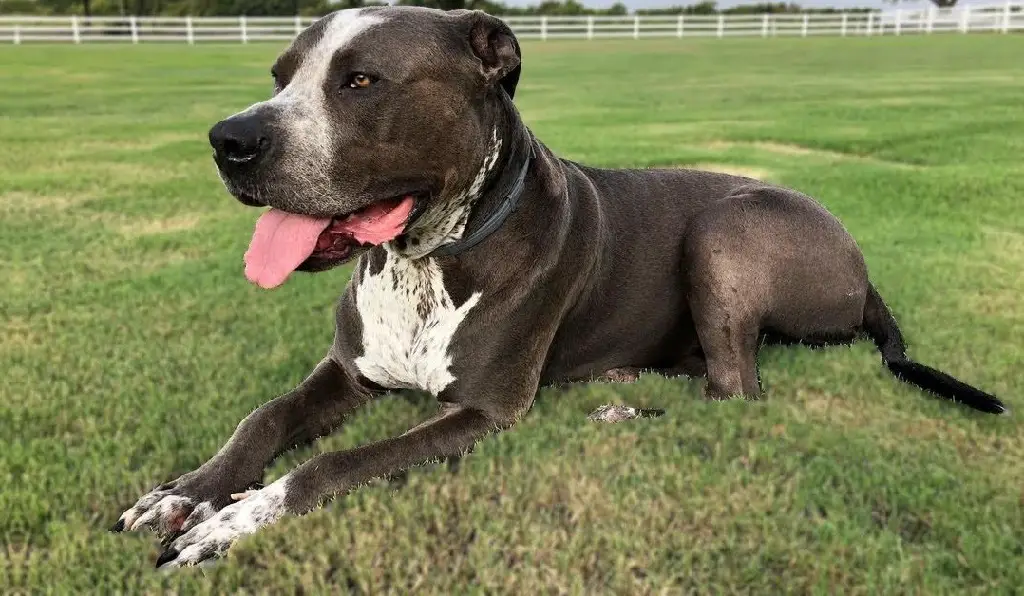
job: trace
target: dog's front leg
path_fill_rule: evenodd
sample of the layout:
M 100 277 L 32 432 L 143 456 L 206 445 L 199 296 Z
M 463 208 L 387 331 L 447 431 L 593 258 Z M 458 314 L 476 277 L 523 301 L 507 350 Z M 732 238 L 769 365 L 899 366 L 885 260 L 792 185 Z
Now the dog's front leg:
M 199 524 L 234 501 L 231 495 L 244 492 L 261 481 L 265 468 L 281 453 L 295 447 L 307 444 L 335 429 L 351 411 L 373 397 L 368 391 L 358 386 L 338 364 L 325 358 L 304 381 L 291 391 L 261 406 L 240 422 L 228 442 L 211 458 L 200 467 L 156 488 L 139 499 L 134 506 L 124 512 L 111 530 L 117 531 L 149 528 L 168 539 Z
M 176 539 L 157 561 L 157 567 L 193 565 L 221 554 L 238 538 L 275 521 L 286 513 L 300 515 L 309 511 L 325 500 L 376 478 L 387 476 L 420 464 L 463 453 L 489 432 L 510 427 L 524 408 L 496 415 L 465 407 L 453 406 L 402 435 L 349 450 L 322 454 L 312 458 L 286 475 L 243 500 L 229 506 Z

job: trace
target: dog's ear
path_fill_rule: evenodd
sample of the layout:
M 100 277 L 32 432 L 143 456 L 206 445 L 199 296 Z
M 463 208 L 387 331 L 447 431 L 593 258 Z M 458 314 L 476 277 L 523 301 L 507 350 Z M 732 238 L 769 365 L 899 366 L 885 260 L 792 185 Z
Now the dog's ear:
M 481 71 L 488 85 L 499 83 L 509 96 L 513 98 L 521 74 L 521 51 L 517 38 L 509 26 L 500 19 L 478 10 L 460 11 L 458 17 L 468 24 L 469 44 L 475 57 L 479 60 Z

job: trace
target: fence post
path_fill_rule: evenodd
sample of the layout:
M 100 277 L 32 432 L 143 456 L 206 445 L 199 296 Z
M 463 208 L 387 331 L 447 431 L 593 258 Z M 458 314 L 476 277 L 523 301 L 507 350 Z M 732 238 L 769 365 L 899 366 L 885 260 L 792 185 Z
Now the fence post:
M 969 32 L 969 24 L 970 10 L 971 10 L 969 5 L 965 5 L 960 8 L 961 12 L 960 27 L 960 31 L 965 34 Z
M 594 16 L 588 16 L 587 21 L 587 28 L 586 37 L 588 40 L 592 40 L 594 36 Z
M 901 34 L 902 16 L 902 10 L 898 8 L 894 11 L 895 19 L 894 30 L 895 35 L 899 36 Z
M 718 22 L 717 27 L 717 37 L 722 39 L 724 32 L 724 14 L 719 14 Z
M 635 15 L 634 18 L 633 39 L 639 39 L 640 20 L 639 15 Z
M 802 37 L 806 37 L 808 33 L 808 25 L 809 15 L 805 13 L 803 16 L 801 35 Z
M 873 12 L 868 12 L 868 18 L 866 24 L 866 36 L 871 36 L 872 34 Z
M 768 34 L 769 24 L 769 13 L 764 13 L 762 17 L 762 21 L 761 36 L 766 38 Z
M 130 24 L 130 30 L 132 42 L 134 44 L 138 44 L 139 40 L 138 30 L 137 19 L 135 15 L 131 15 L 129 20 Z
M 240 36 L 242 44 L 247 44 L 248 42 L 247 24 L 245 15 L 239 16 Z
M 74 43 L 77 44 L 81 43 L 80 33 L 78 19 L 76 15 L 71 15 L 72 34 Z
M 295 25 L 295 35 L 297 36 L 301 33 L 303 29 L 302 24 L 302 17 L 296 14 L 294 23 Z
M 1012 4 L 1013 0 L 1006 0 L 1004 7 L 1002 18 L 1002 22 L 1001 33 L 1005 34 L 1009 32 L 1009 28 L 1011 17 L 1011 12 Z
M 547 16 L 541 16 L 541 40 L 547 40 Z
M 927 14 L 926 29 L 926 33 L 931 34 L 933 31 L 935 16 L 935 6 L 929 6 Z
M 841 36 L 844 37 L 847 35 L 848 15 L 844 12 L 841 19 Z
M 194 34 L 192 20 L 192 16 L 186 16 L 186 27 L 187 43 L 190 45 L 194 45 Z
M 13 31 L 13 45 L 20 45 L 21 41 L 20 28 L 20 24 L 15 24 Z
M 677 37 L 682 38 L 684 34 L 684 18 L 682 14 L 679 14 L 677 20 Z

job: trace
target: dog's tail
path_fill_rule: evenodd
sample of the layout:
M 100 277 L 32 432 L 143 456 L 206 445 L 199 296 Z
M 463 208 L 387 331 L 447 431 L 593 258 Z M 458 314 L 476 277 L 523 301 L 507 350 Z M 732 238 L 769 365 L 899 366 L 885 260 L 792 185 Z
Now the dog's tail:
M 869 284 L 863 319 L 864 330 L 874 342 L 881 354 L 883 362 L 896 378 L 916 386 L 939 397 L 957 402 L 979 411 L 996 414 L 1009 413 L 1008 409 L 995 397 L 940 371 L 913 361 L 907 357 L 904 340 L 894 317 L 874 287 Z

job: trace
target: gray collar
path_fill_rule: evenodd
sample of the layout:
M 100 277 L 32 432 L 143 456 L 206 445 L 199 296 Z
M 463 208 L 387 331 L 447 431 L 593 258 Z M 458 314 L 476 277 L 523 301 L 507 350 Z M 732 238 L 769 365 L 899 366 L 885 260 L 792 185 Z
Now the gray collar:
M 427 256 L 440 256 L 455 255 L 466 251 L 472 248 L 498 229 L 516 208 L 523 193 L 525 180 L 529 167 L 535 155 L 532 142 L 530 142 L 528 153 L 516 178 L 512 180 L 501 201 L 498 205 L 481 223 L 477 228 L 462 238 L 452 243 L 443 245 L 430 252 Z

